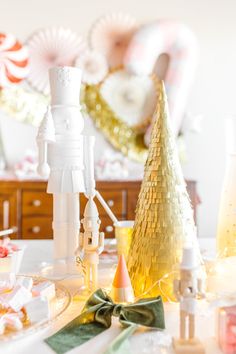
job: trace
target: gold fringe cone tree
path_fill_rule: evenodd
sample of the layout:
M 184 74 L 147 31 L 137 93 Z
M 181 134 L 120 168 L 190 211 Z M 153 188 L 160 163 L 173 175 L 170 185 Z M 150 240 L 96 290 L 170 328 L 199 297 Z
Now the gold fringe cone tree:
M 128 267 L 131 280 L 136 297 L 143 296 L 153 296 L 162 295 L 164 300 L 168 300 L 173 299 L 172 285 L 174 266 L 179 263 L 182 253 L 183 244 L 187 245 L 194 244 L 197 248 L 196 230 L 193 217 L 193 211 L 190 202 L 178 157 L 177 149 L 175 145 L 175 140 L 170 127 L 167 101 L 163 82 L 161 82 L 160 92 L 157 105 L 156 113 L 156 119 L 153 126 L 147 161 L 146 160 L 144 176 L 137 204 L 135 221 L 132 241 L 128 259 Z

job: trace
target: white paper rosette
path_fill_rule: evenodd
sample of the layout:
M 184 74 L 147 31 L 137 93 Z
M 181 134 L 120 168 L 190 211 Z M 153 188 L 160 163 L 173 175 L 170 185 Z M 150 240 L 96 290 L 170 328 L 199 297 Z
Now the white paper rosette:
M 107 74 L 108 72 L 108 65 L 105 57 L 100 53 L 96 51 L 92 50 L 87 50 L 78 57 L 75 65 L 81 69 L 82 71 L 82 81 L 87 84 L 97 84 L 102 81 Z
M 126 14 L 119 13 L 117 14 L 106 15 L 98 19 L 92 27 L 90 33 L 90 43 L 92 48 L 102 53 L 107 59 L 108 63 L 110 67 L 116 67 L 120 66 L 123 62 L 123 58 L 129 43 L 136 29 L 136 21 L 130 16 Z
M 117 116 L 124 121 L 130 126 L 136 126 L 142 124 L 143 121 L 149 117 L 151 117 L 154 112 L 156 103 L 156 92 L 154 83 L 150 77 L 146 76 L 135 76 L 130 74 L 123 70 L 121 70 L 109 75 L 107 79 L 101 84 L 101 93 L 104 99 Z

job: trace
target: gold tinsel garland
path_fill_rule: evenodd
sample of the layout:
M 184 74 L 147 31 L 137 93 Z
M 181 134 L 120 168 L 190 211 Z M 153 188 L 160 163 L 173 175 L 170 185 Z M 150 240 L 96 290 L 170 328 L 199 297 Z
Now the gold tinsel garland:
M 0 88 L 0 109 L 11 117 L 23 123 L 30 124 L 37 127 L 40 123 L 44 115 L 46 108 L 49 103 L 49 98 L 41 94 L 37 93 L 29 88 L 18 85 L 13 85 L 10 87 L 4 88 Z
M 148 149 L 144 142 L 144 136 L 147 126 L 151 123 L 152 117 L 146 117 L 138 126 L 131 126 L 116 115 L 103 98 L 100 92 L 100 85 L 84 85 L 82 88 L 81 100 L 84 113 L 86 112 L 93 120 L 95 125 L 112 145 L 126 156 L 135 161 L 142 163 L 146 161 Z M 18 121 L 35 126 L 39 126 L 50 100 L 49 98 L 30 89 L 21 85 L 13 85 L 12 87 L 0 89 L 0 109 L 7 114 Z M 156 88 L 157 98 L 159 93 L 159 79 L 153 74 L 152 79 Z
M 87 85 L 83 87 L 81 100 L 83 105 L 83 110 L 88 113 L 93 120 L 96 126 L 113 146 L 115 148 L 119 150 L 126 156 L 133 160 L 144 163 L 146 159 L 148 150 L 144 142 L 144 133 L 140 131 L 140 127 L 132 127 L 123 121 L 118 117 L 116 115 L 102 97 L 100 93 L 100 85 Z M 17 85 L 9 88 L 0 89 L 0 109 L 2 110 L 18 121 L 19 121 L 37 126 L 39 125 L 49 102 L 49 98 L 21 86 Z

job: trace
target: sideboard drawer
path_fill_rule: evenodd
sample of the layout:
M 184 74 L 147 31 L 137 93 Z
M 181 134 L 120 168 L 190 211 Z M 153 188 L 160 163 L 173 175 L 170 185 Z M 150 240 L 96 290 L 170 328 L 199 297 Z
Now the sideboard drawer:
M 18 231 L 17 216 L 18 210 L 17 199 L 18 195 L 16 190 L 12 189 L 2 188 L 0 190 L 0 230 L 8 229 L 11 228 L 15 227 L 17 228 L 17 232 L 13 234 L 11 234 L 11 238 L 18 238 L 18 234 L 19 230 Z
M 53 239 L 52 221 L 51 217 L 24 217 L 22 221 L 22 238 L 25 239 Z
M 126 213 L 127 208 L 126 201 L 126 196 L 127 192 L 124 190 L 115 191 L 109 190 L 99 190 L 99 191 L 103 198 L 106 202 L 115 215 L 125 215 Z M 81 205 L 80 209 L 81 215 L 82 218 L 83 216 L 84 210 L 87 200 L 85 196 L 81 194 L 80 197 Z M 104 215 L 108 215 L 104 209 L 101 205 L 97 198 L 95 198 L 95 201 L 98 208 L 99 214 L 100 216 Z
M 23 215 L 52 215 L 52 207 L 53 205 L 52 200 L 52 196 L 43 191 L 25 190 L 23 190 L 22 195 L 22 211 Z
M 12 236 L 19 239 L 35 239 L 52 238 L 53 199 L 51 195 L 46 193 L 47 181 L 36 181 L 0 180 L 0 229 L 16 226 L 18 231 Z M 141 181 L 96 181 L 97 189 L 108 204 L 116 216 L 118 220 L 131 220 L 135 218 L 135 210 L 141 185 Z M 112 222 L 97 199 L 95 199 L 99 210 L 99 215 L 102 222 L 101 229 L 108 238 L 114 237 L 114 230 Z M 187 181 L 187 187 L 194 210 L 196 219 L 196 214 L 197 206 L 200 201 L 197 192 L 196 181 Z M 85 196 L 81 194 L 80 218 L 83 219 L 84 210 L 87 200 Z
M 105 238 L 111 238 L 115 237 L 115 235 L 113 223 L 111 219 L 107 216 L 103 216 L 102 218 L 101 216 L 101 221 L 100 232 L 104 232 L 105 236 Z

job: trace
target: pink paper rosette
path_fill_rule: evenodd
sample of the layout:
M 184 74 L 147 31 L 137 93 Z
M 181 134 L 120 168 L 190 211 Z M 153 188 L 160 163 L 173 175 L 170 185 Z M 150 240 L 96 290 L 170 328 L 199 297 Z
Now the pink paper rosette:
M 28 82 L 38 91 L 48 95 L 49 93 L 49 88 L 48 71 L 51 67 L 58 66 L 73 66 L 76 59 L 85 48 L 85 44 L 81 37 L 69 29 L 67 29 L 60 27 L 54 27 L 52 28 L 44 29 L 37 32 L 30 37 L 27 42 L 29 48 L 30 58 L 30 72 L 28 78 Z
M 131 16 L 119 13 L 117 14 L 106 15 L 97 20 L 93 26 L 90 32 L 90 44 L 92 48 L 102 53 L 107 59 L 108 63 L 111 68 L 119 67 L 123 62 L 123 58 L 129 43 L 136 29 L 136 22 Z

